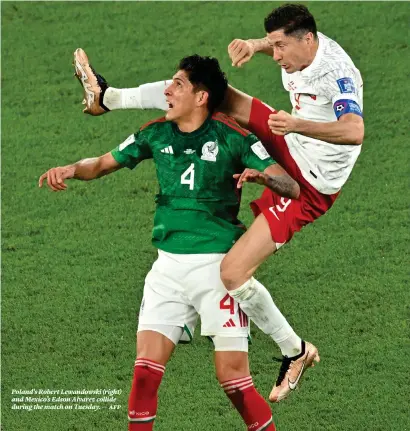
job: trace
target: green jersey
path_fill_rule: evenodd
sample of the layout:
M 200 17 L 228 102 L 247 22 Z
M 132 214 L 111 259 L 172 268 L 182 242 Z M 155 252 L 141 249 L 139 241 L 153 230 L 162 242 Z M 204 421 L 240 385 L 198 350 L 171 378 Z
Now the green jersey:
M 240 205 L 240 194 L 232 174 L 240 173 L 247 167 L 262 171 L 274 162 L 256 136 L 243 129 L 230 117 L 217 113 L 207 119 L 200 128 L 191 133 L 181 132 L 175 123 L 161 119 L 150 122 L 111 152 L 117 162 L 132 169 L 142 160 L 154 159 L 159 186 L 159 192 L 156 196 L 156 208 L 152 238 L 154 246 L 167 252 L 180 254 L 199 253 L 226 253 L 243 233 L 244 229 L 237 217 Z

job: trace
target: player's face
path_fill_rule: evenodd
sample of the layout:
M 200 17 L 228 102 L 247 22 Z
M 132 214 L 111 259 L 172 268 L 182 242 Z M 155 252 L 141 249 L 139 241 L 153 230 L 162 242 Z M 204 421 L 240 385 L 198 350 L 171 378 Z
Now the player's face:
M 312 33 L 308 33 L 301 38 L 294 36 L 289 36 L 285 35 L 283 29 L 281 29 L 267 34 L 267 38 L 274 51 L 273 56 L 274 61 L 278 63 L 287 73 L 293 73 L 302 70 L 308 66 L 314 58 L 311 57 L 314 38 Z
M 194 111 L 197 105 L 197 95 L 192 84 L 189 80 L 186 72 L 180 69 L 173 77 L 173 82 L 166 89 L 164 93 L 168 104 L 168 110 L 166 113 L 165 118 L 170 121 L 177 121 L 183 118 L 188 118 Z

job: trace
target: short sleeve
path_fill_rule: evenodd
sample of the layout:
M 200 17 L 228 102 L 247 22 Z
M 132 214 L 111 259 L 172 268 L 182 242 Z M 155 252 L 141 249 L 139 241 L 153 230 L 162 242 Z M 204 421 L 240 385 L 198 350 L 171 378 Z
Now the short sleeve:
M 263 145 L 254 134 L 250 134 L 243 138 L 241 149 L 241 160 L 244 166 L 249 168 L 258 170 L 262 172 L 269 166 L 276 163 L 271 157 Z
M 152 158 L 152 154 L 151 149 L 147 140 L 142 136 L 141 132 L 130 135 L 126 140 L 113 150 L 111 152 L 115 160 L 119 163 L 131 169 L 132 169 L 139 163 L 143 160 L 147 159 Z
M 352 113 L 362 117 L 362 89 L 363 85 L 360 74 L 358 71 L 351 67 L 342 65 L 340 68 L 331 71 L 324 76 L 321 81 L 321 93 L 327 97 L 332 104 L 335 114 L 338 120 L 343 114 Z

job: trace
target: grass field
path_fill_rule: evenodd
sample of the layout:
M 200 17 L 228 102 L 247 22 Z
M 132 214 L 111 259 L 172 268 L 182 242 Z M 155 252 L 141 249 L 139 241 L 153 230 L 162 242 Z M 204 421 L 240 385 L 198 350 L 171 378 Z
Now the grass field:
M 241 70 L 232 69 L 225 49 L 233 38 L 263 37 L 263 18 L 277 3 L 223 2 L 2 2 L 2 266 L 2 431 L 118 431 L 127 429 L 127 400 L 135 354 L 136 314 L 140 304 L 144 278 L 157 254 L 150 241 L 156 183 L 152 162 L 145 162 L 132 172 L 125 170 L 92 183 L 70 182 L 68 192 L 55 194 L 37 187 L 38 177 L 49 168 L 108 152 L 146 121 L 162 114 L 155 111 L 115 112 L 97 119 L 81 114 L 81 90 L 72 76 L 71 59 L 73 50 L 81 45 L 91 57 L 93 65 L 113 86 L 128 87 L 170 77 L 180 57 L 193 53 L 218 56 L 232 84 L 278 108 L 289 110 L 290 104 L 281 84 L 279 71 L 268 57 L 259 56 Z M 279 431 L 401 431 L 409 429 L 409 403 L 408 258 L 409 226 L 407 190 L 409 158 L 408 139 L 410 109 L 408 104 L 409 4 L 389 2 L 309 2 L 309 6 L 318 23 L 319 30 L 338 41 L 352 57 L 364 77 L 366 134 L 363 150 L 350 179 L 330 213 L 308 227 L 259 270 L 257 276 L 272 292 L 274 299 L 300 335 L 320 346 L 322 364 L 307 373 L 301 390 L 284 403 L 271 407 Z M 197 335 L 193 345 L 179 347 L 169 364 L 160 391 L 160 403 L 155 429 L 159 431 L 236 431 L 245 428 L 214 378 L 211 344 Z M 12 409 L 12 390 L 34 388 L 71 390 L 100 388 L 121 390 L 116 402 L 97 412 L 80 410 L 29 411 Z M 280 354 L 273 342 L 254 328 L 250 359 L 254 380 L 261 393 L 267 396 L 280 366 L 271 359 Z M 248 224 L 252 221 L 247 203 L 261 191 L 256 185 L 245 189 L 241 218 Z

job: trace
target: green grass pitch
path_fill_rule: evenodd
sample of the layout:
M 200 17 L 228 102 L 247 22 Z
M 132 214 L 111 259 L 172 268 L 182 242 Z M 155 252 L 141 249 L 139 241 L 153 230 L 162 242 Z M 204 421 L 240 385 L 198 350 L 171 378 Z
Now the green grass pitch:
M 127 400 L 135 354 L 136 315 L 141 298 L 144 278 L 157 254 L 149 242 L 157 187 L 152 162 L 145 162 L 132 172 L 125 170 L 91 183 L 70 182 L 66 193 L 53 193 L 37 187 L 38 177 L 49 168 L 108 152 L 145 122 L 162 114 L 156 111 L 126 111 L 95 118 L 81 114 L 81 89 L 72 76 L 72 53 L 78 46 L 85 49 L 97 70 L 115 87 L 129 87 L 170 77 L 180 57 L 194 53 L 218 57 L 232 84 L 278 108 L 289 111 L 290 103 L 280 81 L 280 71 L 267 56 L 259 56 L 240 70 L 231 68 L 226 47 L 233 38 L 263 37 L 263 19 L 278 2 L 1 2 L 2 193 L 2 431 L 118 431 L 127 429 Z M 309 2 L 320 31 L 340 42 L 358 66 L 364 78 L 366 135 L 362 153 L 350 178 L 330 213 L 305 229 L 256 273 L 299 334 L 320 347 L 322 364 L 307 372 L 301 389 L 285 402 L 271 407 L 279 431 L 401 431 L 409 429 L 408 246 L 409 239 L 408 194 L 409 54 L 408 21 L 410 10 L 407 2 Z M 244 429 L 238 414 L 230 405 L 214 376 L 211 345 L 197 335 L 192 346 L 180 346 L 169 364 L 160 391 L 156 431 L 236 431 Z M 12 389 L 73 389 L 113 388 L 123 391 L 117 398 L 118 409 L 39 411 L 12 410 Z M 253 326 L 253 343 L 249 357 L 256 387 L 267 397 L 279 368 L 271 359 L 280 353 L 273 343 Z M 257 186 L 246 186 L 241 214 L 247 225 L 252 221 L 247 203 L 261 191 Z

